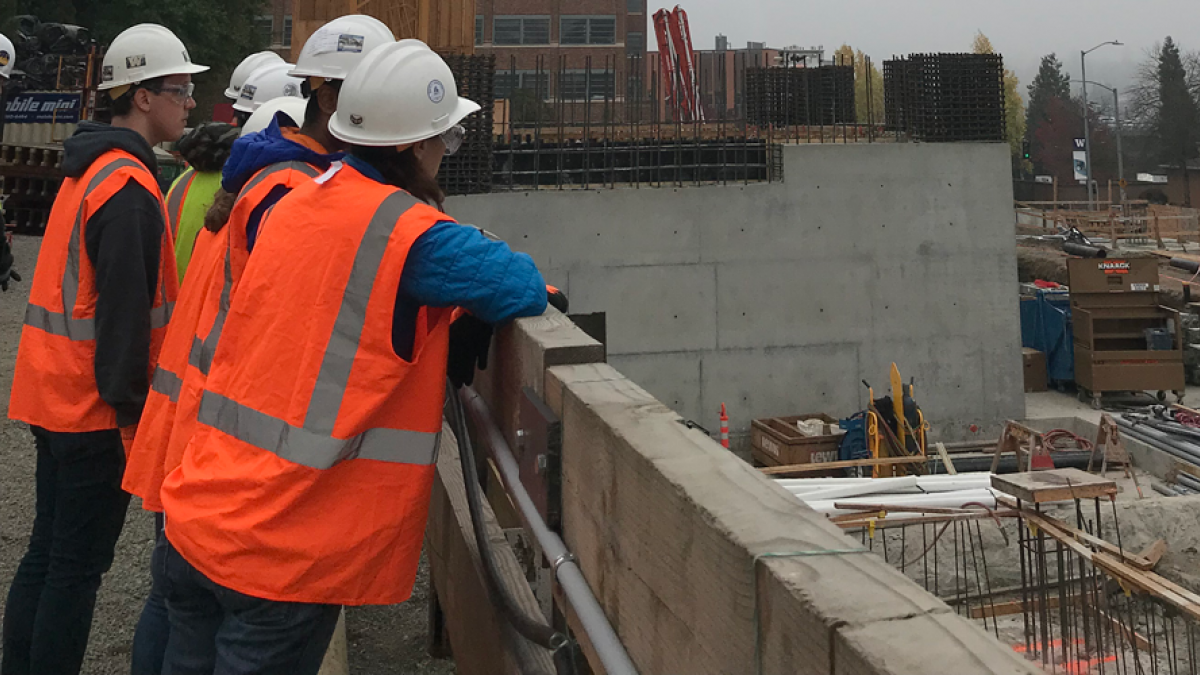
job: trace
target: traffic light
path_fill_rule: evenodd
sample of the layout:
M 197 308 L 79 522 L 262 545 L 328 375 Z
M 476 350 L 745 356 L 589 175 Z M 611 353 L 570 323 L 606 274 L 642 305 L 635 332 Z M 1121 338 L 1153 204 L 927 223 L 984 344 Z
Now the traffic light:
M 1024 139 L 1022 145 L 1022 155 L 1024 160 L 1030 160 L 1031 156 L 1031 143 L 1029 139 Z

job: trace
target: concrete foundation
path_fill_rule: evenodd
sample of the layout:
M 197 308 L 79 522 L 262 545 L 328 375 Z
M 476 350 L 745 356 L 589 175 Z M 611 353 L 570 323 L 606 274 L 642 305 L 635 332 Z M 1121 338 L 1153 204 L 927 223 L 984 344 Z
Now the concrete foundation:
M 844 417 L 866 406 L 865 378 L 882 391 L 894 360 L 906 379 L 915 378 L 917 397 L 940 438 L 967 436 L 969 425 L 998 430 L 1003 420 L 1024 417 L 1008 146 L 1001 144 L 861 144 L 789 146 L 784 150 L 785 183 L 697 187 L 515 193 L 453 198 L 446 208 L 457 220 L 487 228 L 533 256 L 550 281 L 569 293 L 572 312 L 607 312 L 609 362 L 668 405 L 715 432 L 721 402 L 728 404 L 734 435 L 745 434 L 752 418 L 814 412 Z

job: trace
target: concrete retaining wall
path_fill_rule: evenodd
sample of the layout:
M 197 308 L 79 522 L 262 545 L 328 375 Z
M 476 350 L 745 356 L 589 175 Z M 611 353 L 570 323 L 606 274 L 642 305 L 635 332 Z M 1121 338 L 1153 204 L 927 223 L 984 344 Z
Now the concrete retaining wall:
M 735 434 L 747 431 L 751 418 L 822 411 L 841 417 L 865 407 L 867 396 L 860 379 L 885 387 L 891 362 L 896 360 L 905 378 L 915 377 L 917 396 L 934 427 L 948 436 L 964 435 L 970 423 L 990 428 L 1007 418 L 1024 417 L 1008 148 L 1002 144 L 858 144 L 785 147 L 785 183 L 720 186 L 494 194 L 450 199 L 446 210 L 462 222 L 482 226 L 534 256 L 549 280 L 569 293 L 573 312 L 607 312 L 609 362 L 671 407 L 715 432 L 720 403 L 728 404 Z

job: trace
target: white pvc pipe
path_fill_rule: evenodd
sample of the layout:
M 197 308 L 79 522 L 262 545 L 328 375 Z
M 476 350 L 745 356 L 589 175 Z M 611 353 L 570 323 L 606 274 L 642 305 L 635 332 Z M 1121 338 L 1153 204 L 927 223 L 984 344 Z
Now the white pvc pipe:
M 805 501 L 816 500 L 828 500 L 884 493 L 890 493 L 900 490 L 917 489 L 917 478 L 913 476 L 890 478 L 880 478 L 864 484 L 855 484 L 835 486 L 813 492 L 804 493 L 798 497 Z
M 997 506 L 996 493 L 988 488 L 927 495 L 888 496 L 884 502 L 879 496 L 871 497 L 849 498 L 804 502 L 816 511 L 828 515 L 837 515 L 856 511 L 835 508 L 834 503 L 869 504 L 879 504 L 909 507 L 960 508 L 969 503 L 980 503 L 992 509 Z
M 811 486 L 818 485 L 823 487 L 836 485 L 853 484 L 862 484 L 884 479 L 840 477 L 836 478 L 822 477 L 787 479 L 775 479 L 777 483 L 784 487 L 793 486 Z M 992 474 L 988 472 L 971 472 L 954 475 L 950 474 L 941 474 L 917 476 L 919 485 L 933 484 L 974 479 L 989 480 Z

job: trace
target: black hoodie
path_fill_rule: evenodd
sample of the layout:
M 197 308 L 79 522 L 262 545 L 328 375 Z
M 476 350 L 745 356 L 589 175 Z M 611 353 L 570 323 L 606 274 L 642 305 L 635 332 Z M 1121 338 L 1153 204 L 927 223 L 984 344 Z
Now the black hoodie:
M 95 271 L 95 288 L 97 293 L 95 378 L 101 398 L 115 409 L 118 425 L 124 427 L 139 422 L 149 388 L 150 352 L 150 313 L 157 291 L 161 243 L 165 227 L 158 195 L 152 194 L 132 179 L 88 219 L 84 247 Z M 91 122 L 82 122 L 73 136 L 64 142 L 63 172 L 69 177 L 77 178 L 83 175 L 94 161 L 107 151 L 117 149 L 130 153 L 156 175 L 157 167 L 152 148 L 140 134 L 132 130 Z

